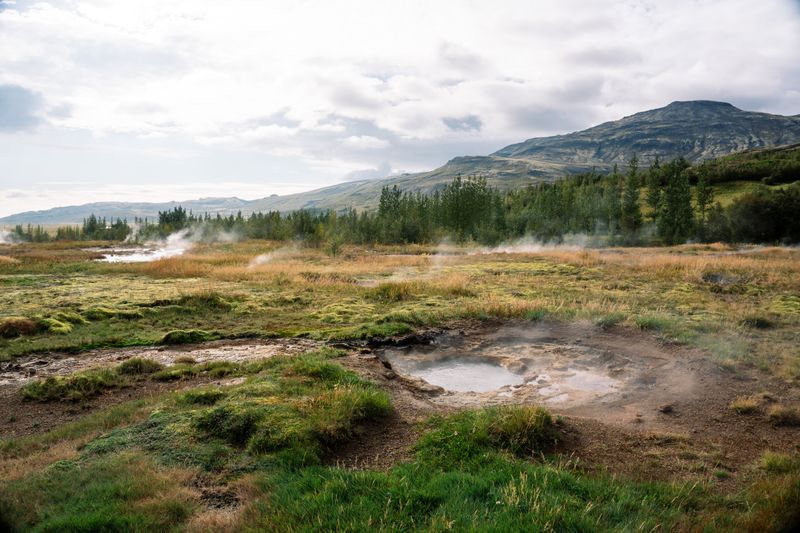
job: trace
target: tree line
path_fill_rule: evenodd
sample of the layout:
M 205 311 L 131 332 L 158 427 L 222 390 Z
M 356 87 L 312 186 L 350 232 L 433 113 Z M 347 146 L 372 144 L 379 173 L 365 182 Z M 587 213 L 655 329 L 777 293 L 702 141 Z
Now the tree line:
M 720 181 L 713 165 L 703 164 L 692 167 L 682 157 L 662 164 L 657 158 L 648 168 L 641 168 L 635 156 L 623 170 L 616 167 L 608 174 L 590 172 L 551 183 L 543 183 L 503 192 L 489 186 L 483 177 L 458 177 L 429 194 L 404 191 L 395 186 L 384 186 L 376 209 L 369 211 L 300 210 L 287 213 L 277 212 L 223 215 L 195 214 L 180 207 L 159 213 L 157 220 L 134 219 L 137 240 L 157 239 L 190 227 L 200 239 L 212 240 L 224 232 L 241 238 L 302 241 L 311 246 L 327 245 L 334 251 L 343 243 L 368 244 L 433 243 L 446 239 L 490 245 L 529 236 L 545 242 L 557 242 L 572 234 L 592 235 L 611 245 L 669 245 L 686 242 L 779 243 L 800 243 L 800 183 L 776 189 L 761 185 L 733 200 L 726 208 L 716 198 L 712 184 Z M 134 230 L 124 219 L 111 222 L 91 216 L 81 226 L 58 228 L 53 236 L 39 227 L 17 228 L 14 233 L 19 240 L 123 240 L 132 236 Z

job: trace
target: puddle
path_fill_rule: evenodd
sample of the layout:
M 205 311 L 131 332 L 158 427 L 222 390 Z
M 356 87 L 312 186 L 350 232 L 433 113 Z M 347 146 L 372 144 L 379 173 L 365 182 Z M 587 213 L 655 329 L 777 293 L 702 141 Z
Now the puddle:
M 397 367 L 400 372 L 412 375 L 423 379 L 429 383 L 451 391 L 462 392 L 485 392 L 499 389 L 508 385 L 517 385 L 523 383 L 523 377 L 514 373 L 499 365 L 487 362 L 453 359 L 447 359 L 439 361 L 416 365 L 408 364 L 398 361 Z
M 636 338 L 614 337 L 588 324 L 558 325 L 539 323 L 520 325 L 504 325 L 472 333 L 446 332 L 435 338 L 432 344 L 386 348 L 379 354 L 401 375 L 418 378 L 446 390 L 432 397 L 432 401 L 452 404 L 519 403 L 542 403 L 569 409 L 581 406 L 601 407 L 624 401 L 631 392 L 652 395 L 654 391 L 674 388 L 674 382 L 680 374 L 669 374 L 667 369 L 674 364 L 673 357 L 665 353 L 654 343 Z

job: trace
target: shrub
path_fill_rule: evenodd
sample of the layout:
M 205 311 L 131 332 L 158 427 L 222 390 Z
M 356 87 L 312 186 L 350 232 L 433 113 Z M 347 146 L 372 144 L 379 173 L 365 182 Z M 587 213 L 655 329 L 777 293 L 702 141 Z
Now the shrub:
M 217 337 L 212 333 L 202 330 L 175 330 L 169 332 L 161 339 L 160 344 L 169 345 L 196 343 L 212 340 Z
M 117 371 L 121 374 L 139 375 L 144 374 L 151 374 L 163 369 L 164 365 L 151 359 L 134 357 L 123 362 L 117 367 Z

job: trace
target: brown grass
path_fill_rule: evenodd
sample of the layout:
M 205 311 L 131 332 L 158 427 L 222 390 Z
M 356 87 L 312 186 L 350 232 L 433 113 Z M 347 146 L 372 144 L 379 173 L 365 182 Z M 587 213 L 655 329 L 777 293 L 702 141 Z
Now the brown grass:
M 39 471 L 52 464 L 58 461 L 72 459 L 78 456 L 78 449 L 87 443 L 94 435 L 73 440 L 60 442 L 53 445 L 41 452 L 36 454 L 19 457 L 7 458 L 0 459 L 0 478 L 6 482 L 24 478 L 29 475 Z
M 761 403 L 761 399 L 755 396 L 742 396 L 736 398 L 730 403 L 729 407 L 739 414 L 752 414 L 758 411 Z
M 780 426 L 800 426 L 800 408 L 792 406 L 788 406 L 781 404 L 776 404 L 769 408 L 767 412 L 768 419 L 774 424 Z

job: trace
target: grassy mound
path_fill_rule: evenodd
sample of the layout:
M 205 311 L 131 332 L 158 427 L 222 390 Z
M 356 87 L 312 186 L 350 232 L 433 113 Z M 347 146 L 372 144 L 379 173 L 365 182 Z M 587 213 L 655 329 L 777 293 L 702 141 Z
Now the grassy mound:
M 194 329 L 192 330 L 177 330 L 171 331 L 164 335 L 160 342 L 161 344 L 168 345 L 190 344 L 204 342 L 217 338 L 216 335 L 207 331 Z

